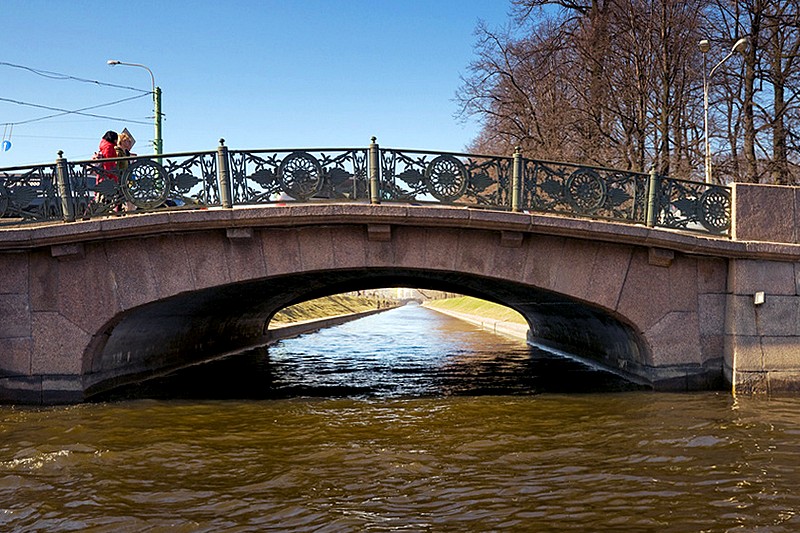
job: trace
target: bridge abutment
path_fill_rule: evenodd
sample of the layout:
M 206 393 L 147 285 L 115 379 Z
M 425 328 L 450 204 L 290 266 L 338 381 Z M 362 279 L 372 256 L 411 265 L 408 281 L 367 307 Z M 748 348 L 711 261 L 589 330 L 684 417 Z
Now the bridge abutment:
M 752 252 L 749 257 L 731 257 L 728 261 L 728 278 L 725 327 L 725 377 L 734 392 L 746 394 L 800 392 L 800 250 L 798 246 L 800 239 L 800 187 L 737 183 L 733 187 L 733 206 L 731 235 L 734 241 L 743 242 Z
M 800 295 L 797 290 L 800 285 L 800 263 L 753 260 L 731 259 L 729 269 L 729 289 L 725 329 L 725 370 L 726 378 L 735 392 L 750 394 L 756 393 L 800 392 Z

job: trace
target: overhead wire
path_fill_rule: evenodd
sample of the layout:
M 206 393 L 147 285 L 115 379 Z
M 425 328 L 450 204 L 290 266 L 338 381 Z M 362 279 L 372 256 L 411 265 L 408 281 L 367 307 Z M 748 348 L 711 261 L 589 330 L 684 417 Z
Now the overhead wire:
M 128 86 L 113 84 L 96 80 L 87 79 L 59 73 L 37 69 L 21 65 L 0 61 L 0 66 L 6 66 L 14 68 L 22 69 L 46 78 L 64 80 L 71 80 L 98 85 L 129 90 L 146 93 L 150 93 L 153 91 L 147 91 L 137 88 Z
M 46 78 L 61 80 L 72 80 L 102 86 L 134 91 L 142 94 L 128 98 L 75 110 L 70 110 L 26 102 L 0 97 L 0 101 L 18 105 L 50 110 L 59 113 L 21 121 L 0 123 L 5 127 L 32 123 L 66 115 L 78 115 L 108 120 L 123 121 L 131 123 L 147 125 L 149 122 L 132 119 L 87 113 L 85 111 L 111 106 L 140 98 L 152 94 L 152 91 L 145 90 L 133 87 L 103 82 L 50 71 L 43 70 L 16 64 L 0 61 L 0 66 L 21 69 Z
M 70 110 L 26 102 L 0 97 L 0 101 L 6 102 L 14 104 L 49 110 L 59 112 L 54 114 L 27 120 L 15 122 L 0 123 L 5 126 L 26 124 L 60 116 L 72 114 L 109 120 L 124 121 L 139 124 L 149 124 L 151 123 L 138 120 L 87 113 L 85 111 L 118 104 L 137 99 L 147 96 L 148 93 L 143 94 L 111 102 L 74 110 Z

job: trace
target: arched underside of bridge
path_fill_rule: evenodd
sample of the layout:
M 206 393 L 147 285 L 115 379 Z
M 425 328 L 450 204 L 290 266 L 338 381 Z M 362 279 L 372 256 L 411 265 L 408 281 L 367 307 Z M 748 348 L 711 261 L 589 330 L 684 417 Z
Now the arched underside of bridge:
M 519 311 L 529 321 L 531 341 L 550 345 L 593 360 L 614 369 L 631 368 L 631 379 L 647 364 L 648 350 L 646 342 L 632 327 L 606 310 L 550 291 L 514 282 L 476 275 L 420 269 L 370 268 L 301 273 L 214 287 L 187 293 L 133 308 L 115 318 L 93 339 L 84 356 L 84 381 L 87 397 L 133 382 L 269 342 L 267 324 L 274 313 L 289 305 L 321 296 L 364 289 L 401 286 L 461 293 L 497 302 Z M 640 382 L 647 381 L 646 371 L 638 373 Z

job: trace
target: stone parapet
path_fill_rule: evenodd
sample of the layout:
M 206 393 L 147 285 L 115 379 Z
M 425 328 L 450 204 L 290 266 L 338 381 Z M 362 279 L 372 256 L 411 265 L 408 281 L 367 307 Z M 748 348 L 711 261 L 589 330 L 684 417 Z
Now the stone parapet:
M 743 183 L 734 183 L 733 187 L 732 204 L 732 238 L 736 241 L 752 241 L 796 244 L 799 242 L 798 225 L 800 221 L 800 188 L 796 187 Z

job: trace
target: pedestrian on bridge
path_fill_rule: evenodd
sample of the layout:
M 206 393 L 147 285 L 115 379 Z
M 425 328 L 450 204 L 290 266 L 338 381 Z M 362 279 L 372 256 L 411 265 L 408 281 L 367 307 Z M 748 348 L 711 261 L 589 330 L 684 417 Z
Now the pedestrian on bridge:
M 115 148 L 115 157 L 124 157 L 135 156 L 138 155 L 130 151 L 135 143 L 135 140 L 126 127 L 122 132 L 119 133 Z M 128 161 L 119 161 L 117 167 L 119 171 L 119 175 L 121 176 L 123 171 L 128 167 L 129 163 Z
M 130 152 L 131 149 L 135 143 L 135 140 L 126 127 L 122 132 L 119 133 L 117 143 L 115 147 L 115 155 L 119 158 L 133 156 L 138 155 Z M 122 180 L 124 171 L 129 167 L 129 161 L 117 161 L 117 179 Z M 136 210 L 135 205 L 129 201 L 126 201 L 122 208 L 126 211 L 132 211 Z M 116 207 L 114 211 L 120 211 Z M 130 176 L 126 179 L 131 180 Z
M 107 131 L 101 139 L 99 146 L 99 150 L 96 154 L 96 159 L 112 159 L 117 157 L 116 147 L 118 140 L 118 134 L 114 131 Z M 104 172 L 98 173 L 97 181 L 99 182 L 105 179 L 111 179 L 116 182 L 119 182 L 119 177 L 116 173 L 117 163 L 108 161 L 101 163 Z

